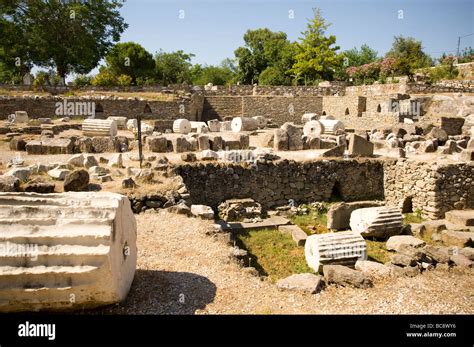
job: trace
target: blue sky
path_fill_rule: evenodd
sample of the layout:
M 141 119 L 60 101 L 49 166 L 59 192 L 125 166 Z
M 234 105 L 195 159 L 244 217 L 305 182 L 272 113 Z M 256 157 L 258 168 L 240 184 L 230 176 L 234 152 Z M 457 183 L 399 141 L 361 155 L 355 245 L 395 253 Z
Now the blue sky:
M 321 0 L 317 1 L 301 0 L 127 0 L 121 10 L 122 15 L 129 26 L 122 36 L 121 42 L 131 41 L 138 42 L 153 54 L 161 48 L 166 51 L 182 50 L 196 55 L 192 62 L 204 64 L 217 64 L 227 57 L 234 57 L 233 51 L 243 43 L 243 35 L 246 30 L 267 27 L 272 30 L 285 32 L 290 40 L 296 40 L 305 28 L 307 19 L 312 16 L 312 8 L 319 7 L 322 11 L 323 17 L 332 24 L 327 32 L 336 35 L 338 45 L 344 50 L 366 43 L 381 55 L 389 50 L 395 35 L 410 36 L 422 41 L 426 52 L 433 56 L 438 56 L 444 51 L 455 53 L 458 37 L 474 33 L 474 0 Z M 474 47 L 474 35 L 461 38 L 461 49 L 468 46 Z M 403 10 L 403 19 L 399 19 L 399 10 Z M 289 18 L 290 10 L 294 14 L 294 18 Z

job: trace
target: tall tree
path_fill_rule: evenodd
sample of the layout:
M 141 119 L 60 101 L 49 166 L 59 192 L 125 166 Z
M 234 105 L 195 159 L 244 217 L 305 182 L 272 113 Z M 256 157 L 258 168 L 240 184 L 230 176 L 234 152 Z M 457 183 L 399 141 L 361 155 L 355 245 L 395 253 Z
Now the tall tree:
M 154 72 L 155 62 L 152 55 L 148 52 L 139 44 L 132 42 L 128 42 L 124 43 L 119 43 L 112 47 L 106 56 L 105 61 L 110 72 L 116 76 L 125 75 L 130 76 L 134 85 L 136 82 L 137 78 L 141 78 L 152 77 Z
M 194 54 L 188 53 L 184 53 L 181 49 L 175 52 L 167 53 L 161 50 L 155 55 L 155 74 L 158 81 L 165 85 L 176 83 L 191 82 L 191 76 L 190 72 L 191 66 L 191 60 Z
M 57 0 L 4 0 L 1 13 L 1 21 L 15 27 L 14 31 L 22 35 L 12 39 L 28 49 L 31 61 L 37 65 L 56 69 L 57 73 L 63 80 L 68 73 L 86 73 L 95 68 L 113 44 L 119 40 L 121 34 L 127 27 L 118 10 L 122 5 L 122 0 L 67 1 Z
M 336 53 L 340 46 L 335 46 L 336 38 L 334 35 L 326 36 L 326 31 L 330 24 L 325 21 L 321 14 L 320 10 L 316 9 L 313 17 L 307 25 L 307 29 L 302 33 L 303 37 L 300 38 L 297 47 L 297 52 L 292 70 L 298 80 L 304 81 L 305 83 L 314 82 L 321 79 L 326 80 L 332 80 L 335 71 L 337 67 L 341 62 L 342 57 Z
M 423 51 L 421 41 L 418 41 L 413 38 L 400 36 L 395 36 L 391 50 L 386 55 L 387 58 L 391 58 L 395 60 L 395 73 L 399 75 L 406 75 L 412 80 L 416 69 L 427 67 L 433 65 L 433 61 L 430 56 Z
M 242 82 L 248 84 L 259 82 L 260 74 L 269 67 L 273 67 L 280 74 L 285 75 L 286 71 L 290 68 L 293 62 L 293 55 L 289 54 L 292 44 L 288 41 L 286 33 L 280 32 L 273 32 L 267 28 L 262 28 L 254 30 L 249 30 L 245 33 L 244 38 L 245 46 L 240 47 L 235 50 L 235 55 L 238 60 L 239 68 L 239 77 Z

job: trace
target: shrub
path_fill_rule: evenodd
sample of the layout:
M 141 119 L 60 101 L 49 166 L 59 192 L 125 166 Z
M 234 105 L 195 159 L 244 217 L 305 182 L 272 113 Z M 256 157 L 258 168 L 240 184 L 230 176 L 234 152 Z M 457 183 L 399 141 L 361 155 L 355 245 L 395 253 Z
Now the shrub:
M 83 75 L 79 75 L 74 79 L 73 84 L 75 87 L 79 87 L 88 86 L 92 84 L 92 78 L 91 76 Z
M 121 74 L 117 79 L 117 83 L 122 87 L 129 87 L 132 83 L 132 77 L 124 74 Z
M 116 85 L 116 80 L 115 76 L 106 69 L 101 69 L 101 70 L 92 80 L 92 85 L 95 86 L 104 86 L 106 87 Z

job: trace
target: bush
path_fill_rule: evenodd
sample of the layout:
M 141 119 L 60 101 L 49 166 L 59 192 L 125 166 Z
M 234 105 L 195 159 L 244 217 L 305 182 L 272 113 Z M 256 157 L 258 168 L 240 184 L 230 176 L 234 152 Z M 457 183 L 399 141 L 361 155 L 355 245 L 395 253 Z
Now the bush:
M 92 83 L 92 78 L 91 76 L 83 75 L 79 75 L 74 79 L 73 84 L 76 87 L 90 86 Z
M 132 77 L 124 74 L 123 74 L 119 76 L 117 80 L 118 85 L 119 85 L 122 87 L 129 87 L 132 83 Z
M 49 77 L 50 77 L 48 73 L 44 71 L 39 71 L 35 77 L 34 82 L 33 80 L 33 85 L 35 88 L 44 86 L 49 85 Z
M 92 80 L 92 85 L 95 86 L 102 86 L 107 87 L 116 85 L 117 82 L 115 77 L 111 72 L 106 69 L 101 69 L 101 70 Z

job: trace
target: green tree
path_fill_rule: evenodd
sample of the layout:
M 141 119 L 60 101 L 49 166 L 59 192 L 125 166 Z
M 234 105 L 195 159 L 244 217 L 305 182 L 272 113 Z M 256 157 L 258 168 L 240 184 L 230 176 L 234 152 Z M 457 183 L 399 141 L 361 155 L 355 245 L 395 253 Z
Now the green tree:
M 156 79 L 164 85 L 187 82 L 188 84 L 191 80 L 191 75 L 190 70 L 192 65 L 191 60 L 194 54 L 188 53 L 184 53 L 181 49 L 175 52 L 167 53 L 161 50 L 155 55 L 155 73 Z
M 316 9 L 313 19 L 309 20 L 306 31 L 302 32 L 302 36 L 297 44 L 297 53 L 295 57 L 295 62 L 292 68 L 292 73 L 295 74 L 298 81 L 304 81 L 305 84 L 309 83 L 313 83 L 319 80 L 332 80 L 336 68 L 341 65 L 341 56 L 337 54 L 339 47 L 335 45 L 336 39 L 335 35 L 326 36 L 326 31 L 330 24 L 323 18 L 319 9 Z
M 261 28 L 254 30 L 249 30 L 245 33 L 244 38 L 245 46 L 237 48 L 234 53 L 238 60 L 239 70 L 239 78 L 241 82 L 248 84 L 259 82 L 260 74 L 269 67 L 273 67 L 272 71 L 278 70 L 282 76 L 282 81 L 291 82 L 289 75 L 289 71 L 294 61 L 294 48 L 291 42 L 287 40 L 287 35 L 282 32 L 273 32 L 266 28 Z
M 105 61 L 110 72 L 116 76 L 126 75 L 132 78 L 132 84 L 136 84 L 137 78 L 146 79 L 144 78 L 153 76 L 155 64 L 152 54 L 148 52 L 139 44 L 132 42 L 128 42 L 124 43 L 119 43 L 112 47 L 106 56 Z
M 211 83 L 214 85 L 225 85 L 233 82 L 236 76 L 235 72 L 233 71 L 227 66 L 223 64 L 219 66 L 202 66 L 196 63 L 191 70 L 192 80 L 193 85 L 205 85 Z
M 122 1 L 116 0 L 72 1 L 50 0 L 4 0 L 0 12 L 2 25 L 10 28 L 7 32 L 8 38 L 2 39 L 2 43 L 9 40 L 17 42 L 29 52 L 25 59 L 37 65 L 49 68 L 54 68 L 59 76 L 64 80 L 66 75 L 72 72 L 83 74 L 92 70 L 105 55 L 112 45 L 120 39 L 120 35 L 127 27 L 118 10 L 122 5 Z M 17 35 L 15 38 L 10 35 Z
M 395 74 L 408 76 L 410 80 L 412 80 L 416 69 L 428 67 L 433 65 L 433 61 L 430 56 L 423 51 L 421 41 L 418 41 L 413 38 L 400 36 L 395 36 L 391 49 L 386 55 L 387 58 L 391 58 L 395 60 Z

